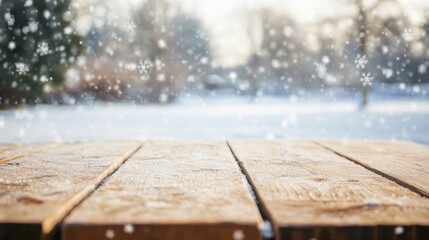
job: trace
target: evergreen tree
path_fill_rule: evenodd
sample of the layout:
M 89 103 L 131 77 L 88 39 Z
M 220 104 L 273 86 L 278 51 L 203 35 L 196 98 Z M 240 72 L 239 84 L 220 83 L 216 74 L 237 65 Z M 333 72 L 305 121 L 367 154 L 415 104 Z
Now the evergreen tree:
M 0 104 L 13 104 L 25 102 L 38 102 L 40 98 L 47 87 L 61 84 L 64 80 L 64 73 L 68 66 L 74 62 L 80 51 L 80 38 L 71 27 L 70 24 L 73 17 L 73 13 L 70 9 L 70 0 L 2 0 L 0 8 Z

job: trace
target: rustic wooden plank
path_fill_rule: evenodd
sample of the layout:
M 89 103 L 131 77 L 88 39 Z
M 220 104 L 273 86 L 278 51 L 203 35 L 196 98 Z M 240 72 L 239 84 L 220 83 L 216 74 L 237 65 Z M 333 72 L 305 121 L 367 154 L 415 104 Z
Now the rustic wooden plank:
M 362 165 L 371 170 L 403 185 L 429 198 L 429 147 L 422 145 L 406 141 L 322 141 L 318 141 L 318 143 L 335 152 L 350 159 L 355 162 Z
M 262 221 L 255 202 L 252 198 L 238 166 L 225 142 L 217 141 L 156 141 L 145 143 L 143 147 L 131 158 L 101 187 L 82 203 L 67 217 L 63 226 L 63 239 L 68 240 L 105 239 L 167 239 L 171 240 L 214 239 L 230 239 L 234 240 L 250 239 L 261 239 L 260 229 Z
M 61 144 L 57 142 L 55 143 L 46 143 L 40 142 L 42 143 L 33 143 L 11 144 L 4 144 L 0 145 L 0 164 L 3 163 L 25 156 L 33 154 L 44 150 L 58 146 Z
M 114 171 L 133 153 L 138 149 L 141 143 L 131 142 L 87 142 L 85 143 L 69 143 L 9 162 L 0 165 L 0 239 L 42 239 L 49 235 L 57 224 L 84 198 L 104 179 Z
M 17 148 L 18 145 L 17 144 L 7 143 L 0 143 L 0 153 L 4 153 L 2 152 L 10 150 Z
M 407 189 L 348 160 L 343 158 L 315 143 L 309 142 L 263 141 L 253 141 L 235 140 L 229 142 L 231 148 L 250 180 L 263 206 L 274 226 L 277 239 L 398 239 L 427 239 L 429 220 L 429 200 Z

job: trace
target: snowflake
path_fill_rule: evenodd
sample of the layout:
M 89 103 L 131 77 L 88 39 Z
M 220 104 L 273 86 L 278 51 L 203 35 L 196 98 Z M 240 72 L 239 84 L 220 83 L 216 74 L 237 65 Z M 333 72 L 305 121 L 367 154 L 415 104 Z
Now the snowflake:
M 31 0 L 26 0 L 25 4 L 24 2 L 24 7 L 29 7 L 33 5 L 33 1 Z
M 402 34 L 403 39 L 407 42 L 411 41 L 413 36 L 412 35 L 412 30 L 408 28 L 407 29 L 406 28 Z
M 368 62 L 366 55 L 360 56 L 362 55 L 358 54 L 355 60 L 354 61 L 354 62 L 356 66 L 356 68 L 363 68 L 361 69 L 365 68 L 365 66 Z
M 153 65 L 149 62 L 151 61 L 144 60 L 146 61 L 140 60 L 139 64 L 138 64 L 137 68 L 140 74 L 144 74 L 145 75 L 149 74 L 152 66 Z
M 426 73 L 427 68 L 425 64 L 420 64 L 418 67 L 418 71 L 421 75 L 422 74 Z
M 6 21 L 9 26 L 13 26 L 15 22 L 15 18 L 14 17 L 10 12 L 6 12 L 4 16 L 4 17 Z
M 374 78 L 371 74 L 372 73 L 362 73 L 362 75 L 360 79 L 360 82 L 361 80 L 363 86 L 372 86 L 372 85 Z
M 12 50 L 16 48 L 16 43 L 12 41 L 8 43 L 8 47 L 11 51 Z
M 24 26 L 22 30 L 22 31 L 24 34 L 28 34 L 30 30 L 28 26 Z
M 41 56 L 47 55 L 49 52 L 49 47 L 47 43 L 45 42 L 41 42 L 40 44 L 39 42 L 36 52 Z
M 114 238 L 115 234 L 113 230 L 109 229 L 105 232 L 105 236 L 109 239 L 110 239 Z
M 395 226 L 394 232 L 396 235 L 400 235 L 404 233 L 404 228 L 401 226 L 397 226 L 396 228 Z
M 236 240 L 242 240 L 246 237 L 245 236 L 242 230 L 235 230 L 233 233 L 233 239 Z
M 387 69 L 389 68 L 385 69 L 383 67 L 382 72 L 382 74 L 388 79 L 392 77 L 394 75 L 394 71 L 391 69 Z
M 16 68 L 19 75 L 25 75 L 29 70 L 28 66 L 24 63 L 15 63 Z
M 125 224 L 124 227 L 124 232 L 128 234 L 132 234 L 134 231 L 134 226 L 131 224 Z
M 319 78 L 324 79 L 327 75 L 327 69 L 325 65 L 321 63 L 316 62 L 314 63 L 316 67 L 316 71 Z
M 131 21 L 127 23 L 125 27 L 125 30 L 128 32 L 134 32 L 136 28 L 136 24 L 133 22 Z
M 29 30 L 34 33 L 35 32 L 38 30 L 38 22 L 34 21 L 30 21 L 28 24 Z
M 161 49 L 165 49 L 167 46 L 167 44 L 165 40 L 163 39 L 159 39 L 157 43 L 159 48 Z

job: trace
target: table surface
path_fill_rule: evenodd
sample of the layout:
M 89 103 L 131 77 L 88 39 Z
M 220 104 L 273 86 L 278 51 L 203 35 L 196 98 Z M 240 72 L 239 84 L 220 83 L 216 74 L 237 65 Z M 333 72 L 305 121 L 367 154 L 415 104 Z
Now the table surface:
M 0 143 L 0 239 L 62 239 L 66 240 L 107 239 L 230 239 L 234 240 L 277 239 L 429 239 L 429 147 L 411 142 L 399 141 L 279 141 L 257 140 L 179 140 L 157 141 L 144 141 L 45 142 L 14 144 Z

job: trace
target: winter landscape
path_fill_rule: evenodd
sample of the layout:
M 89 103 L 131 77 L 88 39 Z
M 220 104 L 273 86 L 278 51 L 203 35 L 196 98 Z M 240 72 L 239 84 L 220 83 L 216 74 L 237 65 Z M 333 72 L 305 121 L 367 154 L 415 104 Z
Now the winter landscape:
M 124 2 L 93 0 L 22 1 L 2 0 L 0 4 L 0 106 L 0 142 L 13 142 L 65 140 L 126 139 L 216 139 L 223 138 L 304 139 L 386 139 L 391 140 L 402 139 L 429 144 L 429 128 L 425 120 L 429 119 L 429 3 L 420 0 L 406 1 L 396 0 L 316 1 L 307 0 L 298 2 L 270 1 L 128 0 Z

